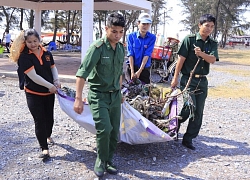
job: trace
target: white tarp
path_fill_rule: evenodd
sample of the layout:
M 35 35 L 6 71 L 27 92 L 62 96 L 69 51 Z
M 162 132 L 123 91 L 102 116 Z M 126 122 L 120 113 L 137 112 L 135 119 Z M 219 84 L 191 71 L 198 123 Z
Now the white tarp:
M 164 142 L 169 141 L 174 139 L 171 137 L 156 126 L 150 121 L 144 117 L 136 110 L 126 102 L 122 103 L 122 104 L 122 109 L 120 129 L 119 137 L 121 142 L 124 142 L 130 144 L 141 144 L 157 142 Z M 73 110 L 74 99 L 65 95 L 61 90 L 57 96 L 61 109 L 70 117 L 81 126 L 91 133 L 96 134 L 95 125 L 89 106 L 86 103 L 84 106 L 84 110 L 82 114 L 78 114 Z M 172 108 L 173 115 L 176 115 L 178 109 Z M 177 125 L 177 123 L 172 123 L 172 127 Z

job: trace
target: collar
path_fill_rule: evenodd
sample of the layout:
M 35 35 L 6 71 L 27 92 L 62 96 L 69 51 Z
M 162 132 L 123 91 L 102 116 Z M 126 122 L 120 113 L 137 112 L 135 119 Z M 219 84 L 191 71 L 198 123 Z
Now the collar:
M 106 44 L 107 48 L 107 49 L 111 49 L 112 47 L 106 35 L 103 39 L 103 42 Z
M 106 35 L 103 39 L 103 41 L 106 45 L 107 49 L 111 49 L 112 47 Z M 120 48 L 120 43 L 119 42 L 116 44 L 116 48 Z
M 141 37 L 140 34 L 140 32 L 138 30 L 136 34 L 137 38 L 140 37 Z M 148 37 L 149 36 L 149 32 L 147 31 L 145 35 L 145 37 Z
M 40 44 L 39 46 L 43 52 L 46 52 L 48 50 Z M 30 49 L 28 52 L 28 54 L 32 54 L 33 53 Z
M 196 40 L 202 40 L 203 42 L 203 40 L 199 32 L 197 33 L 196 34 Z M 205 41 L 206 44 L 210 39 L 210 36 L 208 36 Z

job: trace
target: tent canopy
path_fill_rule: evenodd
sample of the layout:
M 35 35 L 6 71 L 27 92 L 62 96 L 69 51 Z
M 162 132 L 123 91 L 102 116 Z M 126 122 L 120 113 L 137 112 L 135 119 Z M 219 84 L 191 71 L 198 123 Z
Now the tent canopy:
M 96 10 L 143 10 L 146 12 L 151 13 L 151 4 L 153 0 L 95 0 L 0 0 L 1 6 L 5 6 L 21 8 L 26 9 L 33 9 L 35 13 L 35 29 L 39 32 L 41 32 L 41 11 L 44 10 L 82 10 L 82 34 L 81 32 L 82 38 L 82 45 L 81 49 L 82 57 L 84 56 L 89 46 L 93 40 L 93 11 Z
M 41 10 L 82 10 L 81 2 L 82 3 L 90 3 L 88 2 L 92 0 L 6 0 L 0 0 L 0 4 L 3 6 L 18 7 L 18 8 L 31 9 L 35 9 L 39 8 Z M 100 0 L 93 0 L 94 2 L 94 10 L 146 10 L 151 9 L 151 2 L 154 0 Z

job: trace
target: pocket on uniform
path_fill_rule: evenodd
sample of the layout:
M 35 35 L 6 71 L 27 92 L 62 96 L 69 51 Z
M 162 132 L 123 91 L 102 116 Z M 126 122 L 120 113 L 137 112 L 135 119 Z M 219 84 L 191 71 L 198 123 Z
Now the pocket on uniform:
M 139 44 L 133 44 L 134 55 L 136 59 L 140 57 L 141 56 L 141 52 L 140 51 L 141 45 Z
M 102 57 L 101 58 L 101 64 L 105 66 L 107 66 L 111 65 L 111 61 L 110 57 L 106 57 L 104 56 Z
M 112 72 L 112 66 L 111 59 L 108 57 L 102 57 L 101 60 L 101 66 L 98 68 L 100 73 L 104 76 L 108 75 L 111 70 Z

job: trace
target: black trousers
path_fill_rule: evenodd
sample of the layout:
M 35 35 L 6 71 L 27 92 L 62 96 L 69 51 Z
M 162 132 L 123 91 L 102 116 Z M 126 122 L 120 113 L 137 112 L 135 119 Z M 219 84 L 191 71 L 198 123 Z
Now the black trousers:
M 140 80 L 146 84 L 150 84 L 150 68 L 144 68 L 141 73 L 139 79 Z M 129 76 L 130 79 L 131 77 L 131 70 L 129 65 L 128 64 L 127 72 Z M 134 66 L 134 72 L 136 72 L 140 69 L 139 68 Z
M 190 116 L 190 111 L 189 107 L 185 104 L 184 104 L 182 109 L 180 115 L 183 119 L 178 121 L 180 122 L 178 123 L 182 123 L 189 119 L 188 126 L 186 132 L 183 137 L 183 141 L 190 142 L 192 142 L 192 139 L 196 138 L 198 135 L 202 124 L 203 116 L 203 112 L 205 104 L 205 101 L 207 97 L 208 87 L 208 82 L 206 77 L 198 78 L 193 77 L 189 86 L 191 94 L 190 95 L 192 99 L 193 105 L 193 116 Z M 182 91 L 185 87 L 189 77 L 184 75 L 183 75 L 181 79 L 180 86 L 180 88 Z
M 9 47 L 10 47 L 10 43 L 6 43 L 5 45 L 8 53 L 10 52 Z
M 26 91 L 26 98 L 29 110 L 31 113 L 33 117 L 35 125 L 35 133 L 40 146 L 42 150 L 48 150 L 47 138 L 51 136 L 54 122 L 54 108 L 55 96 L 54 94 L 46 96 L 42 96 L 28 93 Z

